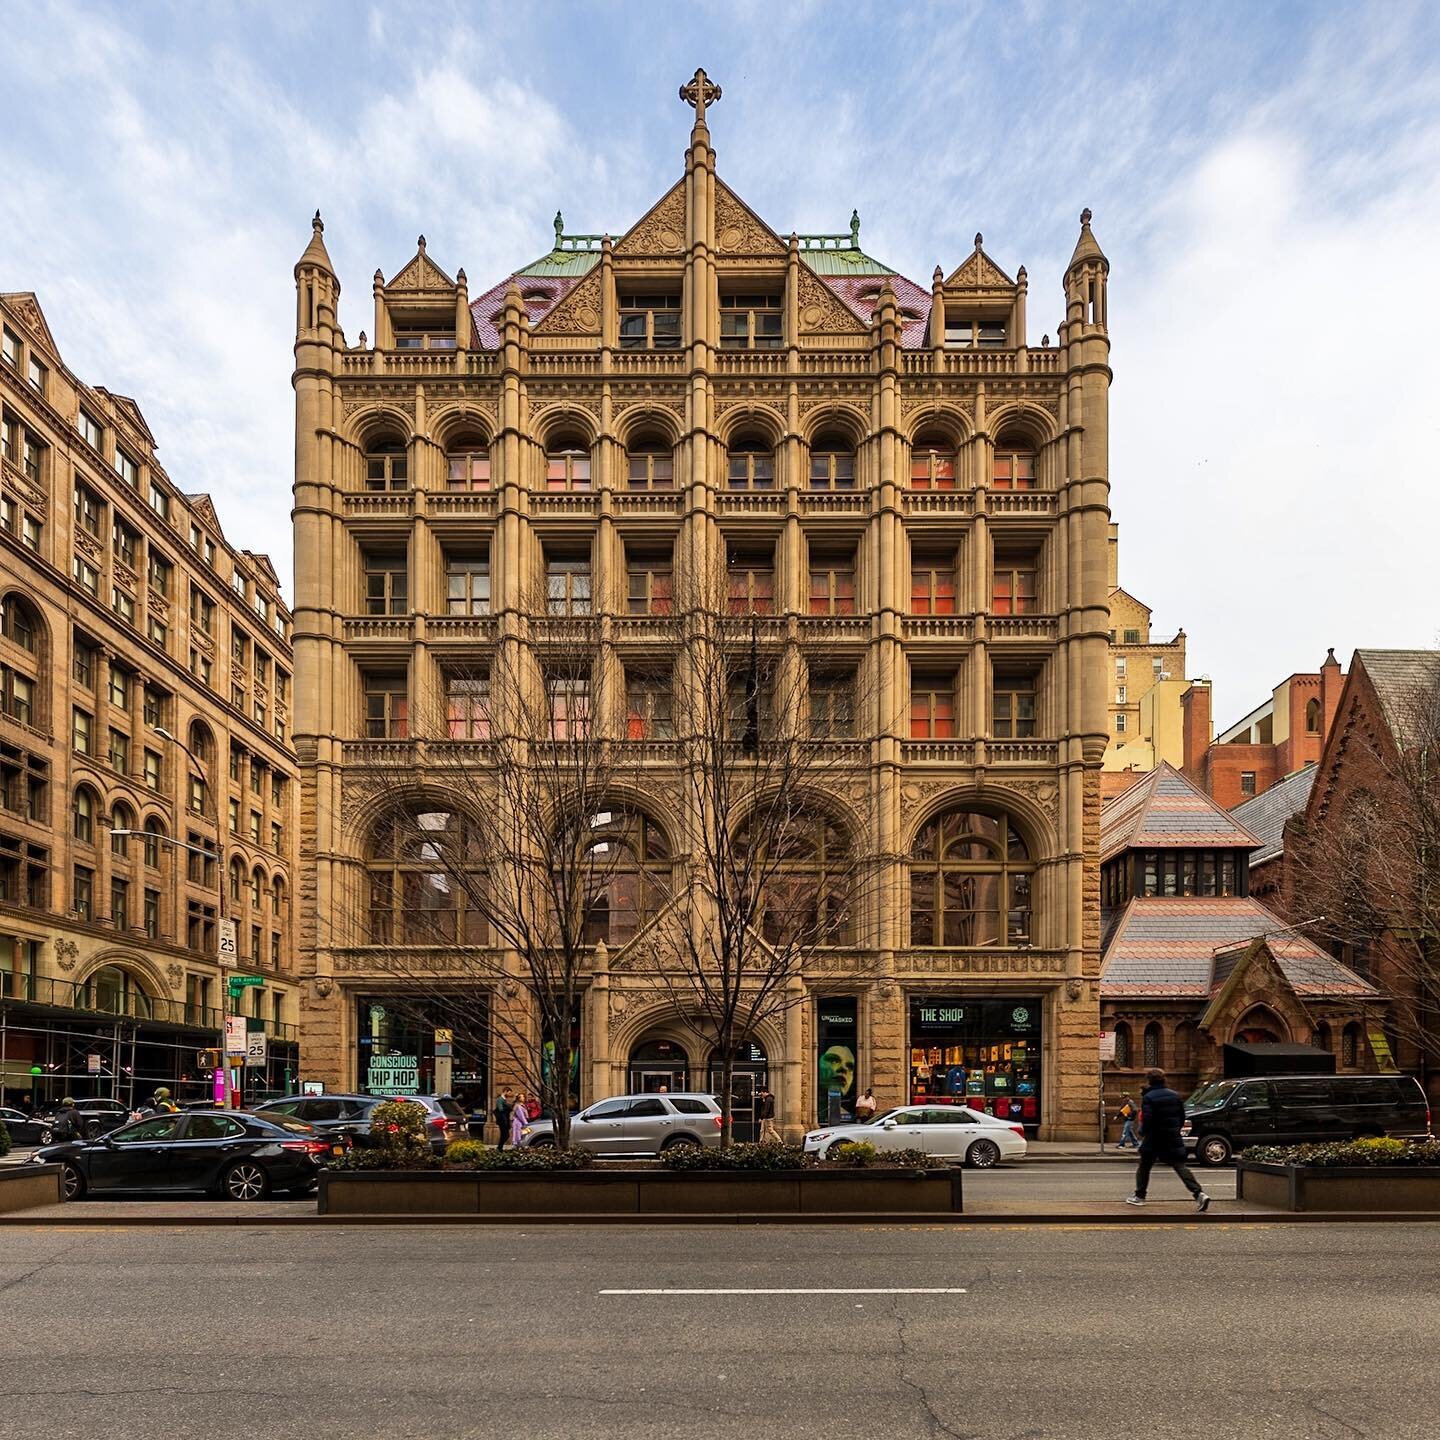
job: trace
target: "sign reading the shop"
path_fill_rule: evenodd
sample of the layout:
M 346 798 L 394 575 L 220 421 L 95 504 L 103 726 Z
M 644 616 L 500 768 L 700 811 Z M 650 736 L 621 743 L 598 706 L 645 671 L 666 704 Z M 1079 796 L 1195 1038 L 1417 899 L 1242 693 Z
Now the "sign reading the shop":
M 918 1013 L 921 1022 L 925 1024 L 957 1024 L 963 1022 L 965 1015 L 964 1007 L 921 1007 Z
M 372 1057 L 368 1068 L 367 1087 L 370 1091 L 397 1094 L 415 1094 L 419 1092 L 419 1065 L 417 1056 L 391 1054 Z

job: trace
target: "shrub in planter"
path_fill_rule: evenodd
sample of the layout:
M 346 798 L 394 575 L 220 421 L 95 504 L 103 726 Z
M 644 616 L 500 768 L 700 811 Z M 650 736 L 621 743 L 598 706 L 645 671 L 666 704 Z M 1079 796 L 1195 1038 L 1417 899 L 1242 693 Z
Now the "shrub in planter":
M 1310 1168 L 1385 1167 L 1440 1167 L 1440 1140 L 1417 1141 L 1383 1137 L 1287 1146 L 1260 1146 L 1246 1149 L 1239 1158 L 1245 1162 L 1300 1166 Z
M 877 1149 L 873 1143 L 861 1141 L 847 1141 L 831 1147 L 829 1157 L 840 1165 L 851 1168 L 865 1168 L 874 1163 L 877 1157 Z
M 374 1152 L 393 1152 L 396 1157 L 403 1157 L 418 1162 L 422 1155 L 428 1159 L 433 1157 L 426 1129 L 427 1113 L 422 1106 L 403 1100 L 381 1102 L 372 1113 L 370 1129 L 375 1143 Z
M 563 1149 L 551 1146 L 537 1146 L 503 1150 L 479 1147 L 480 1152 L 471 1163 L 477 1170 L 486 1171 L 510 1170 L 531 1172 L 542 1171 L 571 1171 L 591 1168 L 595 1160 L 590 1151 L 576 1148 Z M 458 1142 L 449 1149 L 454 1150 L 468 1142 Z
M 665 1169 L 684 1172 L 699 1171 L 775 1171 L 805 1168 L 813 1164 L 814 1157 L 806 1154 L 801 1146 L 768 1143 L 764 1144 L 747 1143 L 734 1145 L 726 1149 L 711 1149 L 698 1146 L 679 1146 L 661 1153 L 659 1163 Z
M 0 1123 L 0 1157 L 7 1155 L 11 1148 L 11 1141 L 9 1133 L 4 1125 Z
M 327 1168 L 333 1171 L 418 1170 L 434 1170 L 442 1168 L 442 1159 L 427 1146 L 423 1149 L 379 1146 L 372 1148 L 356 1148 L 346 1155 L 330 1161 Z
M 445 1149 L 444 1158 L 447 1163 L 457 1165 L 475 1165 L 489 1148 L 479 1141 L 470 1139 L 451 1142 Z

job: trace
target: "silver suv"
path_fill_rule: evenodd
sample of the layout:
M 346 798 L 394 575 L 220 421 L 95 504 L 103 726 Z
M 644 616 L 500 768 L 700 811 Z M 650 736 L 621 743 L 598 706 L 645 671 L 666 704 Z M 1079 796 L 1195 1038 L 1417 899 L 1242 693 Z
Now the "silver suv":
M 714 1096 L 700 1093 L 635 1094 L 599 1101 L 571 1119 L 571 1144 L 599 1155 L 638 1154 L 656 1155 L 661 1151 L 687 1145 L 719 1146 L 721 1135 L 721 1109 Z M 554 1146 L 553 1121 L 536 1119 L 523 1129 L 521 1144 L 527 1146 Z

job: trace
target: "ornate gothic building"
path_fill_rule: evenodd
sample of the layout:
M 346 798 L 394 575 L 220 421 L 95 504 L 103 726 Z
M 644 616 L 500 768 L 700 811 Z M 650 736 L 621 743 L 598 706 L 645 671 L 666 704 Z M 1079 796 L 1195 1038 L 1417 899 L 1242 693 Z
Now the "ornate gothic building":
M 707 117 L 720 93 L 701 72 L 681 93 L 696 110 L 682 177 L 623 234 L 567 234 L 558 215 L 550 251 L 478 296 L 420 247 L 389 281 L 375 273 L 373 332 L 351 344 L 337 324 L 339 283 L 319 222 L 296 268 L 296 746 L 300 758 L 305 1071 L 335 1087 L 363 1087 L 411 1060 L 419 1090 L 435 1082 L 434 1032 L 387 1006 L 406 933 L 406 880 L 377 891 L 376 872 L 405 871 L 368 779 L 452 746 L 485 746 L 454 677 L 482 669 L 499 636 L 533 644 L 545 622 L 522 604 L 541 585 L 555 603 L 612 616 L 605 643 L 625 696 L 657 676 L 658 599 L 689 565 L 725 564 L 764 641 L 794 653 L 787 674 L 815 715 L 826 692 L 849 687 L 857 744 L 850 783 L 827 803 L 833 825 L 892 858 L 887 886 L 850 939 L 812 956 L 798 1003 L 750 1038 L 743 1068 L 776 1092 L 780 1125 L 792 1133 L 826 1113 L 829 1090 L 982 1105 L 1045 1138 L 1093 1134 L 1098 1090 L 1100 772 L 1108 737 L 1108 265 L 1085 214 L 1064 282 L 1057 342 L 1030 343 L 1025 268 L 1008 275 L 981 246 L 922 287 L 863 252 L 856 216 L 845 233 L 803 236 L 770 228 L 718 177 Z M 625 969 L 634 925 L 601 937 L 577 1018 L 583 1101 L 633 1088 L 707 1088 L 710 1059 L 674 1027 L 654 988 Z M 650 789 L 636 800 L 666 868 L 685 864 L 685 820 L 673 807 L 675 745 L 660 744 L 654 702 L 626 702 L 614 724 L 616 744 L 643 744 Z M 472 1043 L 451 1056 L 453 1086 L 484 1096 L 511 1077 L 499 1048 Z M 515 985 L 471 996 L 475 1009 L 515 1003 Z M 427 962 L 441 985 L 450 963 L 443 948 Z M 455 913 L 453 946 L 475 940 Z

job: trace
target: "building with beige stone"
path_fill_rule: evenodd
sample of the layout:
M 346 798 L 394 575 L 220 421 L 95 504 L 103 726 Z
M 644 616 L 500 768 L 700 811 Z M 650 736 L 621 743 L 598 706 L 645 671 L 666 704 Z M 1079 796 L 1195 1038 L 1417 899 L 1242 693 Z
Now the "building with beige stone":
M 247 988 L 240 1010 L 265 1042 L 266 1060 L 249 1071 L 246 1092 L 282 1089 L 297 1076 L 298 996 L 292 956 L 296 778 L 290 731 L 292 688 L 290 617 L 269 559 L 228 545 L 209 497 L 180 490 L 156 457 L 156 441 L 135 401 L 79 379 L 64 363 L 35 294 L 0 293 L 0 473 L 0 1080 L 7 1103 L 99 1095 L 129 1103 L 164 1083 L 182 1100 L 212 1094 L 213 1074 L 199 1065 L 199 1050 L 218 1047 L 222 1010 L 216 947 L 222 918 L 237 928 L 236 967 L 262 981 Z
M 484 747 L 465 686 L 500 642 L 539 645 L 546 621 L 523 602 L 543 584 L 553 605 L 602 611 L 628 712 L 594 711 L 619 744 L 645 744 L 650 791 L 626 800 L 665 835 L 659 874 L 684 863 L 686 835 L 668 800 L 681 754 L 630 687 L 665 670 L 657 599 L 687 567 L 723 562 L 766 644 L 788 648 L 813 711 L 821 687 L 853 687 L 861 735 L 851 783 L 829 818 L 893 859 L 888 899 L 798 976 L 802 1000 L 751 1037 L 743 1068 L 777 1093 L 779 1123 L 792 1134 L 826 1113 L 824 1086 L 872 1087 L 880 1101 L 968 1099 L 1048 1137 L 1093 1133 L 1098 1077 L 1100 765 L 1108 737 L 1108 267 L 1085 214 L 1064 282 L 1058 339 L 1030 342 L 1025 268 L 1008 275 L 982 245 L 922 287 L 864 253 L 856 215 L 842 233 L 802 236 L 771 228 L 718 176 L 708 119 L 720 92 L 701 72 L 681 92 L 696 110 L 681 178 L 623 233 L 569 234 L 557 215 L 552 246 L 474 299 L 464 271 L 445 271 L 424 245 L 388 279 L 375 273 L 371 330 L 352 343 L 338 325 L 339 284 L 318 219 L 296 268 L 295 741 L 301 766 L 301 955 L 306 1074 L 341 1088 L 394 1088 L 395 1061 L 414 1059 L 411 1089 L 435 1083 L 434 1031 L 388 1004 L 407 937 L 406 895 L 424 894 L 423 856 L 395 854 L 369 780 L 379 771 L 411 766 L 419 809 L 445 808 L 424 786 L 425 757 L 446 746 Z M 577 1015 L 583 1102 L 632 1089 L 708 1087 L 711 1060 L 677 1031 L 662 999 L 624 964 L 636 932 L 612 912 Z M 451 1083 L 479 1100 L 511 1078 L 497 1049 L 478 1042 L 452 1056 Z M 463 985 L 457 947 L 477 941 L 455 906 L 451 945 L 430 953 L 431 986 Z M 459 997 L 476 1015 L 513 1001 L 519 985 L 501 983 Z

